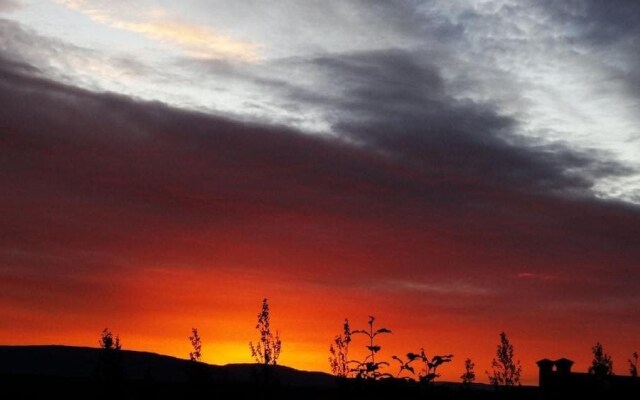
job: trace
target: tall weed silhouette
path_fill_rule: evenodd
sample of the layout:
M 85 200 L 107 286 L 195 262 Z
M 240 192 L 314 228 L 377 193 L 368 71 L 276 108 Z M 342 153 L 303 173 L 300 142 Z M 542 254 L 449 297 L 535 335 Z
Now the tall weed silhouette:
M 376 337 L 382 334 L 392 334 L 391 330 L 384 328 L 374 329 L 375 316 L 369 316 L 368 329 L 364 330 L 353 330 L 352 335 L 360 334 L 366 336 L 368 339 L 369 343 L 366 347 L 369 353 L 363 361 L 352 360 L 349 362 L 355 364 L 355 368 L 350 369 L 350 371 L 354 372 L 357 378 L 368 379 L 378 379 L 382 377 L 392 377 L 392 375 L 387 373 L 381 373 L 380 370 L 382 366 L 389 366 L 388 362 L 381 361 L 376 361 L 376 355 L 381 351 L 381 346 L 376 343 Z

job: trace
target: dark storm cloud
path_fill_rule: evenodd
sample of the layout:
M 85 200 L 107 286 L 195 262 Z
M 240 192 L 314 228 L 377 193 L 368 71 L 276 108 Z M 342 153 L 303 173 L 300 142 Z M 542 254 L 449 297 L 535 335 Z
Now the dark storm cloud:
M 456 100 L 447 94 L 446 88 L 437 68 L 426 60 L 407 51 L 396 50 L 313 59 L 313 65 L 319 68 L 340 93 L 335 96 L 332 113 L 336 130 L 355 141 L 372 147 L 385 154 L 390 154 L 431 175 L 440 176 L 454 176 L 489 187 L 505 187 L 510 190 L 574 192 L 590 188 L 595 177 L 606 175 L 622 175 L 630 173 L 629 169 L 613 162 L 601 162 L 596 154 L 582 154 L 568 149 L 562 144 L 543 144 L 514 137 L 518 123 L 511 118 L 500 115 L 491 105 Z
M 265 243 L 281 254 L 274 264 L 301 254 L 299 262 L 311 263 L 321 255 L 355 262 L 342 276 L 366 273 L 375 281 L 419 282 L 409 289 L 458 290 L 469 286 L 437 283 L 471 278 L 477 291 L 521 292 L 521 301 L 530 301 L 529 281 L 518 279 L 517 273 L 559 274 L 573 290 L 566 292 L 553 285 L 544 286 L 550 300 L 585 298 L 596 288 L 609 297 L 625 296 L 640 280 L 630 269 L 640 254 L 640 215 L 637 208 L 566 195 L 590 186 L 592 174 L 604 168 L 586 154 L 575 154 L 562 147 L 508 142 L 504 134 L 517 123 L 496 113 L 490 106 L 450 99 L 437 69 L 417 62 L 412 54 L 398 50 L 316 58 L 307 62 L 328 84 L 318 96 L 303 101 L 325 99 L 339 138 L 314 137 L 281 127 L 242 123 L 171 108 L 163 104 L 137 102 L 123 96 L 92 93 L 35 76 L 29 66 L 3 60 L 0 66 L 0 183 L 5 189 L 0 197 L 0 258 L 3 276 L 28 282 L 53 265 L 66 285 L 43 285 L 42 293 L 71 295 L 92 271 L 117 274 L 131 267 L 156 263 L 205 265 L 212 252 L 243 259 L 237 244 Z M 324 269 L 315 267 L 311 277 L 316 280 Z M 103 288 L 111 283 L 96 280 L 89 283 Z M 620 173 L 619 167 L 610 164 L 611 173 Z M 571 279 L 584 274 L 593 280 Z M 567 169 L 582 170 L 569 176 Z M 418 285 L 428 279 L 433 286 Z M 305 270 L 299 266 L 289 274 Z
M 279 93 L 283 108 L 302 112 L 306 109 L 321 110 L 335 132 L 347 140 L 403 162 L 432 176 L 453 176 L 483 185 L 530 191 L 554 191 L 567 194 L 588 194 L 596 178 L 627 175 L 634 172 L 631 168 L 607 159 L 596 151 L 575 151 L 560 143 L 544 143 L 518 136 L 518 120 L 498 114 L 497 107 L 490 104 L 456 100 L 449 94 L 447 85 L 441 76 L 442 60 L 437 59 L 439 53 L 395 49 L 345 54 L 327 54 L 320 57 L 279 60 L 255 70 L 251 68 L 236 68 L 229 63 L 188 60 L 181 61 L 181 65 L 230 79 L 251 82 L 267 93 Z M 294 80 L 283 80 L 281 71 L 304 70 L 315 84 L 308 86 Z

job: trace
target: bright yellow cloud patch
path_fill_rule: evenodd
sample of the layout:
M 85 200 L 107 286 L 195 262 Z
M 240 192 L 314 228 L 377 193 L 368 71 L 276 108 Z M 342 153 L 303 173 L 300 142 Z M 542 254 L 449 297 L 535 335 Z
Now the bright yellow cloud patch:
M 128 20 L 122 19 L 99 7 L 93 7 L 84 0 L 57 0 L 57 2 L 69 8 L 83 13 L 93 20 L 113 28 L 139 33 L 152 40 L 177 46 L 191 56 L 207 58 L 219 58 L 234 59 L 253 63 L 261 58 L 257 50 L 258 46 L 252 43 L 220 34 L 208 27 L 173 21 L 167 18 L 168 13 L 164 12 L 159 13 L 157 9 L 151 11 L 139 20 Z

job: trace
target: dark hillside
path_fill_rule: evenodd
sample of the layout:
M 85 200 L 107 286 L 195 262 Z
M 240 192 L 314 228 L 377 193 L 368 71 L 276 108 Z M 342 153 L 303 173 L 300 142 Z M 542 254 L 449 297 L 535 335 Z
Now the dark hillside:
M 136 399 L 231 398 L 326 399 L 390 399 L 403 397 L 439 399 L 538 399 L 538 388 L 524 387 L 509 391 L 496 392 L 492 386 L 477 384 L 469 388 L 456 383 L 438 383 L 428 386 L 397 379 L 387 379 L 379 381 L 339 380 L 325 373 L 301 371 L 283 366 L 278 366 L 265 370 L 262 366 L 254 364 L 231 364 L 223 366 L 209 365 L 153 353 L 121 350 L 122 375 L 117 378 L 100 375 L 100 367 L 103 353 L 102 349 L 65 346 L 0 346 L 0 392 L 6 394 L 1 399 L 42 399 L 49 398 L 76 399 Z

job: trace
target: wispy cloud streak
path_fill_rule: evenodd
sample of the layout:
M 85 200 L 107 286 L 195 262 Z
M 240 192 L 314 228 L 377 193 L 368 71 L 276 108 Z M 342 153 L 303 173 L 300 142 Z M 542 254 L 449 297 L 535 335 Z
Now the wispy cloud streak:
M 159 10 L 150 11 L 137 17 L 116 15 L 103 7 L 94 6 L 83 0 L 56 0 L 57 2 L 86 15 L 93 20 L 107 26 L 141 34 L 148 38 L 159 42 L 177 46 L 183 50 L 188 55 L 194 57 L 229 59 L 250 62 L 260 61 L 259 46 L 253 43 L 246 41 L 235 39 L 228 35 L 221 34 L 209 27 L 166 19 L 167 14 Z

